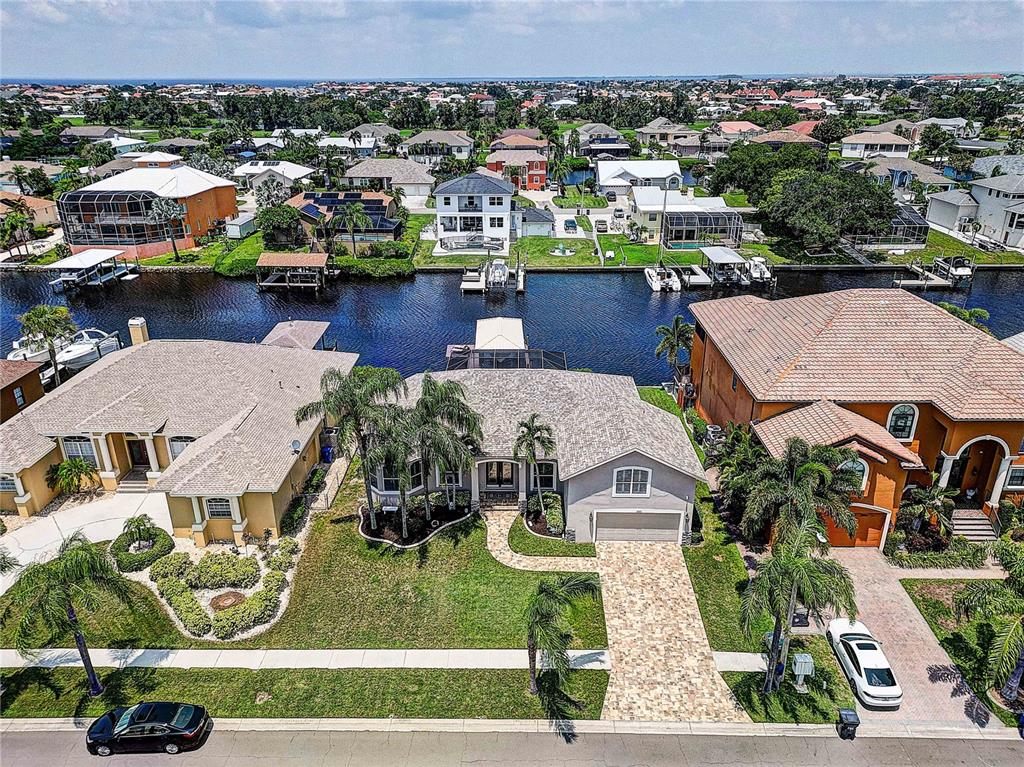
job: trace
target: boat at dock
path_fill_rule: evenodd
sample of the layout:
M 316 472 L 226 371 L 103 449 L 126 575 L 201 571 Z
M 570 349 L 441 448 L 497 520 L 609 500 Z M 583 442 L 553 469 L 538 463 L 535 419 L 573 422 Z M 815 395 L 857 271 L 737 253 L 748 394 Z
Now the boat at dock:
M 73 336 L 69 344 L 57 353 L 57 364 L 72 371 L 79 371 L 99 360 L 103 356 L 121 348 L 122 344 L 118 332 L 110 334 L 96 328 L 88 328 L 77 333 Z
M 498 258 L 485 262 L 479 267 L 468 267 L 464 268 L 459 290 L 463 293 L 502 293 L 511 286 L 518 293 L 524 293 L 526 284 L 525 275 L 525 263 L 517 259 L 515 267 L 511 267 L 505 259 Z
M 653 292 L 670 291 L 678 291 L 682 289 L 682 283 L 679 275 L 671 268 L 660 264 L 656 267 L 648 267 L 644 269 L 645 279 Z
M 731 286 L 747 287 L 751 286 L 750 264 L 744 257 L 731 248 L 720 246 L 700 247 L 707 265 L 707 271 L 712 280 L 712 284 L 716 286 Z
M 117 249 L 101 248 L 89 248 L 48 265 L 43 268 L 60 273 L 48 283 L 55 292 L 64 292 L 85 287 L 93 287 L 106 285 L 118 280 L 130 281 L 137 278 L 140 270 L 138 260 L 130 261 L 122 257 L 125 251 Z
M 8 360 L 44 363 L 49 362 L 50 358 L 49 348 L 41 338 L 34 336 L 23 336 L 13 342 L 13 350 L 6 355 Z M 54 340 L 54 349 L 59 352 L 70 343 L 69 339 L 59 338 Z
M 964 256 L 943 256 L 935 258 L 932 267 L 932 272 L 937 275 L 950 281 L 955 285 L 971 281 L 974 275 L 975 267 L 974 261 Z
M 475 369 L 504 369 L 533 368 L 566 370 L 566 356 L 564 352 L 554 352 L 529 348 L 524 333 L 522 319 L 507 317 L 492 317 L 477 320 L 474 343 L 449 345 L 446 350 L 446 370 Z

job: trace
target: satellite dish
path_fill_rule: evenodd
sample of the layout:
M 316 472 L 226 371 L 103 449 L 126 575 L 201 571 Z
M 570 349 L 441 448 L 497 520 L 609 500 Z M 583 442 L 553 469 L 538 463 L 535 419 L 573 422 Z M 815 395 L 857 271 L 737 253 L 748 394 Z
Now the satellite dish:
M 291 444 L 292 451 L 296 454 L 300 452 L 301 447 L 301 443 L 297 440 L 293 440 Z

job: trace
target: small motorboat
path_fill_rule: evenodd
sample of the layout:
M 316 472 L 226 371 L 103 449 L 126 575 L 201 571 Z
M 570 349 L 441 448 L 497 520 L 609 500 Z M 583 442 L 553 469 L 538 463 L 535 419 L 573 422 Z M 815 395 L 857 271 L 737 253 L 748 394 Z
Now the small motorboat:
M 13 349 L 7 356 L 8 360 L 45 363 L 50 361 L 49 347 L 39 336 L 24 336 L 13 342 Z M 54 340 L 54 348 L 58 352 L 67 346 L 70 342 L 62 337 Z
M 934 273 L 951 281 L 957 283 L 969 280 L 973 277 L 974 269 L 973 263 L 967 258 L 963 256 L 954 256 L 950 257 L 935 257 L 932 269 Z
M 78 332 L 72 337 L 71 342 L 60 351 L 57 356 L 57 363 L 73 371 L 78 371 L 97 361 L 103 356 L 121 348 L 121 343 L 119 335 L 106 333 L 96 328 L 90 328 Z
M 510 275 L 509 267 L 504 259 L 494 259 L 491 263 L 488 272 L 488 276 L 487 280 L 489 288 L 503 288 L 507 286 Z
M 670 291 L 680 291 L 682 287 L 681 281 L 679 276 L 673 269 L 660 265 L 656 267 L 648 267 L 644 269 L 644 274 L 647 281 L 653 292 Z
M 766 283 L 771 282 L 773 276 L 771 268 L 764 257 L 760 256 L 754 256 L 748 259 L 750 281 L 757 283 Z

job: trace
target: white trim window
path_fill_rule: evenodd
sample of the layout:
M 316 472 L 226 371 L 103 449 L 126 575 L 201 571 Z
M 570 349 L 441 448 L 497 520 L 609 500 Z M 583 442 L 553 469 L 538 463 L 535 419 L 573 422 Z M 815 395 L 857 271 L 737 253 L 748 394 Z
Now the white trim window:
M 14 398 L 16 404 L 19 409 L 25 406 L 26 402 L 24 394 L 22 387 L 14 387 L 13 392 Z
M 861 458 L 856 458 L 841 464 L 838 468 L 841 470 L 846 469 L 857 473 L 860 477 L 860 494 L 863 495 L 866 488 L 869 476 L 869 468 L 867 462 Z
M 208 519 L 233 519 L 232 506 L 230 499 L 216 497 L 218 498 L 208 498 L 204 499 L 204 503 L 206 514 Z
M 892 436 L 901 441 L 912 441 L 915 433 L 919 412 L 917 407 L 912 404 L 898 404 L 891 409 L 887 420 L 887 429 Z
M 1011 466 L 1008 471 L 1006 480 L 1005 489 L 1012 489 L 1016 490 L 1020 489 L 1024 489 L 1024 466 Z
M 186 436 L 177 436 L 168 438 L 168 447 L 171 461 L 176 460 L 182 453 L 188 445 L 195 441 L 195 438 Z
M 415 460 L 409 464 L 409 469 L 411 478 L 410 487 L 410 491 L 414 491 L 422 488 L 424 483 L 423 478 L 423 471 L 422 462 L 419 460 Z
M 531 489 L 536 490 L 539 477 L 539 486 L 542 491 L 555 491 L 557 482 L 556 465 L 553 461 L 538 461 L 535 470 L 530 470 L 530 479 Z
M 94 467 L 98 467 L 98 462 L 96 457 L 94 445 L 90 438 L 81 436 L 72 436 L 68 437 L 62 437 L 61 440 L 65 456 L 69 459 L 78 458 L 82 459 Z
M 651 470 L 643 467 L 623 467 L 615 470 L 612 497 L 650 497 Z
M 461 470 L 446 470 L 442 471 L 440 467 L 435 467 L 435 479 L 439 487 L 462 487 L 462 475 Z
M 385 466 L 380 469 L 381 475 L 379 488 L 382 492 L 389 493 L 397 493 L 399 490 L 399 482 L 398 473 L 394 467 Z
M 17 489 L 14 474 L 0 474 L 0 492 L 11 492 L 16 493 Z

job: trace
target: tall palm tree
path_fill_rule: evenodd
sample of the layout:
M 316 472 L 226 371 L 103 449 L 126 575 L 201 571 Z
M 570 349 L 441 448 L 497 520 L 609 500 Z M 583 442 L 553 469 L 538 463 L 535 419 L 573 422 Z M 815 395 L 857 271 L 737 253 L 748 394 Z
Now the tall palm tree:
M 29 655 L 40 629 L 55 637 L 72 633 L 88 679 L 90 696 L 97 696 L 104 691 L 92 664 L 76 608 L 92 611 L 100 607 L 100 595 L 107 595 L 124 604 L 130 604 L 131 594 L 128 584 L 116 571 L 107 555 L 101 548 L 90 543 L 79 530 L 64 540 L 55 558 L 44 562 L 32 562 L 23 569 L 11 590 L 13 603 L 21 609 L 21 616 L 14 631 L 14 645 L 22 655 Z
M 322 374 L 320 385 L 320 399 L 303 405 L 295 413 L 296 423 L 301 423 L 312 418 L 325 418 L 337 426 L 342 444 L 354 444 L 356 453 L 361 460 L 364 488 L 372 529 L 377 528 L 370 478 L 371 466 L 367 459 L 369 450 L 369 436 L 380 419 L 383 405 L 390 399 L 406 393 L 406 383 L 395 369 L 357 366 L 348 374 L 332 367 Z
M 13 210 L 7 213 L 2 222 L 3 226 L 0 236 L 2 235 L 3 247 L 8 248 L 13 244 L 16 248 L 11 248 L 19 254 L 26 243 L 26 232 L 31 225 L 32 221 L 31 217 L 20 212 Z
M 71 338 L 78 331 L 68 307 L 41 304 L 32 308 L 18 318 L 21 325 L 22 335 L 47 347 L 54 372 L 56 384 L 60 384 L 61 380 L 56 360 L 57 353 L 55 344 L 58 340 Z
M 138 514 L 125 520 L 122 530 L 124 534 L 128 535 L 129 539 L 138 546 L 142 546 L 142 544 L 152 542 L 156 535 L 156 527 L 151 517 L 146 514 Z
M 446 470 L 464 470 L 471 466 L 472 452 L 467 442 L 479 442 L 482 438 L 481 416 L 467 404 L 465 388 L 460 382 L 453 380 L 439 381 L 428 372 L 423 375 L 420 395 L 412 409 L 411 423 L 422 467 L 424 482 L 428 482 L 435 466 L 439 468 L 439 477 Z M 426 519 L 430 520 L 430 504 L 426 503 Z
M 550 162 L 549 161 L 547 175 L 558 184 L 559 190 L 559 195 L 564 196 L 564 182 L 569 174 L 569 167 L 567 162 L 562 158 L 557 158 Z
M 819 621 L 823 620 L 825 610 L 834 615 L 843 614 L 854 620 L 857 610 L 853 581 L 847 570 L 837 561 L 812 554 L 815 550 L 821 551 L 828 546 L 820 543 L 821 523 L 817 517 L 805 517 L 776 541 L 769 556 L 757 564 L 756 569 L 743 594 L 741 604 L 741 620 L 745 631 L 749 635 L 758 618 L 766 613 L 774 618 L 768 665 L 763 692 L 767 694 L 777 689 L 783 675 L 790 627 L 797 603 L 803 604 Z M 786 636 L 785 646 L 779 642 L 784 632 Z M 783 668 L 783 673 L 776 673 L 780 664 Z
M 903 506 L 901 510 L 908 512 L 914 517 L 916 526 L 923 522 L 931 522 L 934 518 L 944 536 L 953 525 L 947 507 L 947 501 L 958 495 L 960 489 L 944 487 L 939 484 L 939 473 L 931 472 L 931 484 L 926 487 L 914 487 L 910 492 L 910 503 Z
M 849 449 L 820 445 L 811 446 L 804 439 L 792 438 L 787 442 L 782 458 L 767 456 L 751 473 L 750 481 L 752 489 L 747 499 L 741 523 L 744 535 L 754 537 L 770 525 L 774 527 L 776 535 L 797 528 L 803 520 L 816 518 L 820 511 L 829 516 L 836 526 L 845 529 L 851 537 L 855 535 L 857 522 L 849 506 L 851 494 L 860 491 L 861 482 L 859 473 L 840 467 L 856 458 L 856 453 Z
M 519 422 L 518 427 L 519 431 L 513 447 L 513 458 L 517 461 L 525 459 L 533 476 L 539 504 L 540 513 L 544 514 L 545 509 L 543 501 L 543 495 L 540 484 L 538 461 L 540 457 L 546 458 L 556 450 L 556 444 L 551 426 L 540 421 L 539 413 L 531 413 L 527 419 Z
M 656 328 L 655 332 L 660 340 L 655 350 L 656 357 L 660 358 L 664 355 L 673 369 L 675 380 L 681 380 L 681 355 L 685 351 L 688 361 L 692 348 L 693 342 L 694 326 L 686 322 L 682 316 L 676 315 L 670 325 L 661 325 Z
M 389 403 L 382 406 L 370 440 L 371 445 L 367 459 L 371 466 L 385 466 L 396 478 L 398 483 L 399 505 L 403 540 L 408 539 L 408 493 L 412 487 L 411 464 L 416 457 L 418 447 L 416 430 L 411 411 L 393 403 Z M 425 505 L 429 515 L 429 501 Z
M 177 247 L 173 224 L 182 220 L 187 212 L 185 206 L 170 198 L 159 197 L 153 201 L 149 214 L 149 218 L 152 222 L 163 226 L 165 235 L 172 245 L 174 256 L 174 261 L 179 261 L 180 257 Z
M 366 213 L 363 203 L 356 202 L 345 205 L 332 219 L 332 226 L 338 226 L 348 231 L 351 239 L 353 257 L 358 257 L 356 249 L 356 229 L 362 230 L 372 226 L 373 222 Z
M 750 429 L 728 424 L 725 446 L 717 463 L 719 471 L 718 487 L 727 506 L 732 507 L 747 498 L 752 488 L 752 476 L 754 469 L 762 463 L 766 456 L 764 448 L 754 437 Z
M 8 175 L 17 185 L 20 194 L 26 194 L 26 183 L 29 177 L 29 171 L 24 165 L 14 165 L 11 169 Z
M 352 143 L 353 147 L 352 151 L 353 155 L 357 155 L 358 146 L 361 141 L 363 137 L 361 133 L 358 130 L 354 129 L 349 133 L 349 138 Z
M 566 611 L 579 599 L 596 598 L 601 591 L 597 575 L 593 573 L 575 573 L 542 580 L 530 598 L 526 609 L 527 647 L 530 679 L 529 690 L 532 695 L 538 694 L 537 676 L 538 654 L 543 652 L 561 688 L 568 677 L 570 670 L 568 652 L 573 636 L 566 618 Z
M 973 581 L 957 594 L 953 601 L 957 618 L 981 617 L 998 619 L 996 634 L 989 651 L 988 664 L 994 683 L 1001 686 L 1000 695 L 1010 703 L 1018 700 L 1024 673 L 1024 546 L 1002 539 L 994 546 L 994 553 L 1008 574 L 1003 582 L 987 581 Z

